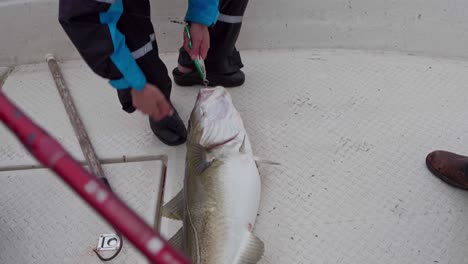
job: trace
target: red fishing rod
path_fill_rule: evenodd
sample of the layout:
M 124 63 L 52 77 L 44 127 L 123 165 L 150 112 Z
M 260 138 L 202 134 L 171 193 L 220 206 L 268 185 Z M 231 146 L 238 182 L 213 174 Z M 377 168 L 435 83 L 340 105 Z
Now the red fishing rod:
M 100 180 L 95 176 L 89 173 L 53 138 L 44 130 L 37 125 L 5 96 L 0 89 L 0 120 L 9 128 L 28 151 L 42 164 L 53 171 L 71 188 L 109 223 L 132 243 L 144 255 L 153 263 L 166 264 L 190 264 L 189 260 L 174 248 L 148 225 L 121 200 Z

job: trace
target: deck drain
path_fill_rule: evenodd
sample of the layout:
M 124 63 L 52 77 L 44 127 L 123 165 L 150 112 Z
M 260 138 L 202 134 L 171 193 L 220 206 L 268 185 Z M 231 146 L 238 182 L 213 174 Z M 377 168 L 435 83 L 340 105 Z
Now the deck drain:
M 109 251 L 118 250 L 121 242 L 119 237 L 115 234 L 104 234 L 99 237 L 97 248 L 98 251 Z

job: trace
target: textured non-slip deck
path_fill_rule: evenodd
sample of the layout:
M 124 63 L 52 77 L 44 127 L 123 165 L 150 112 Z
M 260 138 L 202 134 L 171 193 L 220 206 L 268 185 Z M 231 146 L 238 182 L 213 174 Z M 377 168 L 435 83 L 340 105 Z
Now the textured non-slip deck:
M 241 113 L 257 156 L 280 162 L 280 166 L 261 165 L 260 170 L 262 178 L 262 200 L 255 232 L 265 243 L 266 251 L 261 263 L 396 263 L 465 263 L 468 256 L 468 193 L 448 186 L 431 174 L 425 166 L 425 155 L 438 148 L 468 155 L 468 62 L 415 56 L 404 54 L 341 50 L 274 50 L 241 52 L 247 78 L 243 87 L 230 89 L 235 105 Z M 48 181 L 55 181 L 45 170 L 0 172 L 0 206 L 12 206 L 0 216 L 0 233 L 12 238 L 0 242 L 1 263 L 55 263 L 34 261 L 38 259 L 54 260 L 55 256 L 67 256 L 70 260 L 82 256 L 83 260 L 68 263 L 94 263 L 88 249 L 94 245 L 98 229 L 92 232 L 85 250 L 80 249 L 87 240 L 81 237 L 80 244 L 64 245 L 48 235 L 55 232 L 72 236 L 89 224 L 67 217 L 68 205 L 78 203 L 73 195 L 55 185 L 56 191 L 66 193 L 55 204 L 40 202 L 52 198 L 47 191 Z M 152 135 L 146 118 L 139 113 L 129 115 L 121 110 L 116 93 L 106 82 L 92 73 L 82 61 L 70 61 L 61 64 L 68 85 L 100 158 L 123 162 L 129 157 L 168 159 L 165 202 L 177 193 L 182 184 L 185 146 L 171 148 L 163 145 Z M 78 159 L 82 159 L 79 147 L 46 65 L 18 66 L 6 81 L 4 89 L 9 96 L 60 140 Z M 151 175 L 149 167 L 136 164 L 106 165 L 119 180 L 122 174 L 132 179 L 132 184 L 119 185 L 119 190 L 133 196 L 128 200 L 144 202 L 148 194 L 137 187 L 146 185 L 137 175 Z M 3 129 L 0 133 L 0 167 L 36 164 Z M 172 100 L 186 123 L 199 87 L 179 87 L 174 85 Z M 177 224 L 162 219 L 162 232 L 168 236 L 176 230 Z M 177 54 L 164 54 L 170 72 L 176 64 Z M 130 253 L 115 262 L 139 263 Z M 40 238 L 41 244 L 32 247 L 23 237 Z M 83 214 L 89 214 L 90 219 L 98 220 L 83 205 Z M 37 175 L 38 183 L 23 180 Z M 37 219 L 42 215 L 47 215 L 47 221 Z M 61 224 L 54 231 L 53 221 Z M 53 255 L 61 244 L 64 249 Z M 16 190 L 29 195 L 17 195 Z M 45 245 L 55 245 L 49 251 Z M 14 229 L 22 226 L 30 226 L 25 229 Z

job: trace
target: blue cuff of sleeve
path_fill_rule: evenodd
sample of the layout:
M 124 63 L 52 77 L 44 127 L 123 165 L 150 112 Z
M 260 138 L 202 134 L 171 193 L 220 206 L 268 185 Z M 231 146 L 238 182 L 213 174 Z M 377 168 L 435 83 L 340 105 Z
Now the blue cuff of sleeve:
M 118 87 L 126 86 L 126 88 L 132 88 L 141 91 L 145 86 L 147 81 L 145 76 L 141 70 L 136 62 L 130 54 L 131 53 L 126 53 L 131 56 L 128 58 L 126 60 L 124 54 L 120 53 L 121 54 L 117 54 L 110 56 L 116 58 L 112 58 L 114 62 L 120 70 L 123 75 L 122 79 L 116 81 L 114 80 L 109 83 L 115 88 L 120 89 L 124 89 Z M 124 47 L 120 50 L 125 49 Z
M 146 78 L 135 60 L 126 44 L 125 37 L 117 28 L 117 24 L 123 12 L 123 0 L 116 0 L 109 8 L 106 12 L 100 13 L 100 19 L 101 23 L 107 25 L 111 36 L 114 48 L 114 51 L 110 57 L 112 61 L 124 77 L 120 80 L 113 80 L 109 82 L 113 87 L 117 89 L 132 88 L 141 91 L 144 87 L 146 83 Z
M 186 21 L 195 22 L 204 25 L 208 27 L 212 26 L 217 20 L 219 15 L 219 11 L 217 7 L 210 10 L 207 10 L 203 8 L 194 6 L 190 6 L 190 4 L 189 3 L 189 8 L 186 15 L 185 20 Z
M 122 90 L 130 88 L 133 88 L 132 85 L 129 83 L 123 78 L 122 79 L 116 80 L 110 80 L 109 83 L 113 87 L 118 90 Z M 136 90 L 140 91 L 142 90 L 144 86 L 143 84 L 143 87 L 134 88 Z
M 132 85 L 123 78 L 122 79 L 114 80 L 110 80 L 109 83 L 111 86 L 118 90 L 129 89 L 127 88 L 132 88 L 136 90 L 141 91 L 144 87 L 146 85 L 146 81 L 141 85 Z

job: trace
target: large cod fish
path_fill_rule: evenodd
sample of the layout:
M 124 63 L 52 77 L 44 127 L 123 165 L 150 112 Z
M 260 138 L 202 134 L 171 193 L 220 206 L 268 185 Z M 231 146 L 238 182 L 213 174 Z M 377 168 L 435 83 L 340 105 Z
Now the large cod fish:
M 257 263 L 264 254 L 264 243 L 252 233 L 259 207 L 261 187 L 259 172 L 254 158 L 249 140 L 240 115 L 234 106 L 230 95 L 224 88 L 220 87 L 201 89 L 190 117 L 188 128 L 186 170 L 183 190 L 174 198 L 163 207 L 163 216 L 183 221 L 183 226 L 169 242 L 178 247 L 190 257 L 193 264 L 240 264 Z

